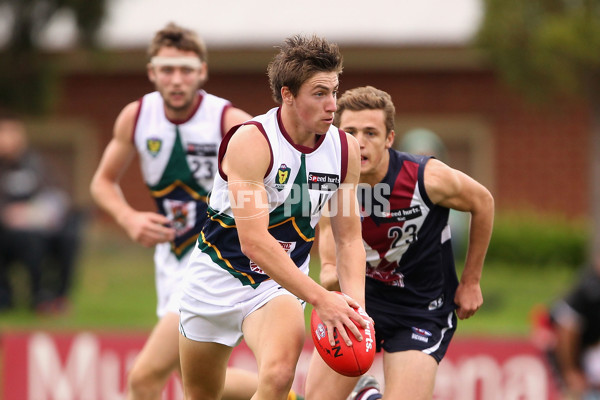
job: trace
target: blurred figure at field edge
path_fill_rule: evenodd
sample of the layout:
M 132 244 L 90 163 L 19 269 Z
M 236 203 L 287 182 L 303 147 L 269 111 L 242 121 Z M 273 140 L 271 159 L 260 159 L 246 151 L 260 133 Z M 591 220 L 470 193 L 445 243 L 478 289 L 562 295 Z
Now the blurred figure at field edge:
M 600 400 L 600 253 L 598 253 L 593 263 L 584 270 L 578 281 L 568 294 L 554 304 L 550 312 L 550 318 L 554 335 L 552 343 L 548 353 L 552 363 L 556 368 L 559 383 L 564 392 L 566 399 Z
M 52 313 L 65 311 L 75 263 L 79 247 L 79 222 L 70 197 L 58 182 L 57 177 L 40 153 L 30 148 L 25 124 L 17 115 L 5 112 L 0 115 L 0 310 L 10 309 L 14 305 L 13 292 L 10 280 L 10 267 L 17 262 L 22 264 L 28 269 L 31 300 L 29 305 L 39 313 Z

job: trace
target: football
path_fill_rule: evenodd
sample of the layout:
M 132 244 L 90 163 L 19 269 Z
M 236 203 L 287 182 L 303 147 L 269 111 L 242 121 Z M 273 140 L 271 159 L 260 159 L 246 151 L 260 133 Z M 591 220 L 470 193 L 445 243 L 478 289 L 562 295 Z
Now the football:
M 363 340 L 359 342 L 349 330 L 345 328 L 352 342 L 352 346 L 347 346 L 340 336 L 337 330 L 334 331 L 335 346 L 330 345 L 326 327 L 313 308 L 311 318 L 311 330 L 313 343 L 318 353 L 328 366 L 340 374 L 352 377 L 360 376 L 369 370 L 374 360 L 375 352 L 374 339 L 375 341 L 375 332 L 372 324 L 366 313 L 361 307 L 355 310 L 367 321 L 367 327 L 365 330 L 357 324 L 359 330 L 363 337 Z

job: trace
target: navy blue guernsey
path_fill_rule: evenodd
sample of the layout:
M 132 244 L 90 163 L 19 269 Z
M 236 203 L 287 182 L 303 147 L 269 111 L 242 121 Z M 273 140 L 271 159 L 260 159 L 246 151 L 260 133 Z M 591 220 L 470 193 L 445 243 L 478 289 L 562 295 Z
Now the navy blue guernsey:
M 367 254 L 367 298 L 376 304 L 379 298 L 384 303 L 393 303 L 409 314 L 420 314 L 424 311 L 438 315 L 446 314 L 455 307 L 453 299 L 458 284 L 450 238 L 450 229 L 448 223 L 449 209 L 433 204 L 426 193 L 424 183 L 424 167 L 431 157 L 416 155 L 390 150 L 390 160 L 387 174 L 377 186 L 366 190 L 359 188 L 359 201 L 363 216 L 362 220 L 363 240 Z

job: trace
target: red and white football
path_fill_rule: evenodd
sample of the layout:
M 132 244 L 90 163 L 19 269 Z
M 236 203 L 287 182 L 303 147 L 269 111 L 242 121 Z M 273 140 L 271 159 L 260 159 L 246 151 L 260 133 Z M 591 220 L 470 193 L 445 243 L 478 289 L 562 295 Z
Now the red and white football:
M 345 328 L 352 342 L 352 346 L 347 346 L 335 329 L 335 346 L 330 345 L 326 327 L 313 308 L 311 318 L 311 329 L 313 342 L 317 351 L 327 365 L 335 371 L 343 375 L 354 377 L 359 376 L 367 372 L 373 363 L 376 349 L 374 345 L 375 333 L 372 323 L 365 312 L 362 308 L 355 309 L 367 321 L 367 328 L 363 328 L 355 322 L 364 339 L 359 342 L 349 330 L 347 327 Z

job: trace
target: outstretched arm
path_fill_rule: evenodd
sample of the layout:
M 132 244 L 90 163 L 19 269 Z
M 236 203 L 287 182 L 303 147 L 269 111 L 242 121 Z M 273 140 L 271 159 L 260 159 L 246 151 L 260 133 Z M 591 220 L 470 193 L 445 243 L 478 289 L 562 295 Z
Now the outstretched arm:
M 484 261 L 491 237 L 494 217 L 494 201 L 492 195 L 484 186 L 460 171 L 451 168 L 436 159 L 430 159 L 427 164 L 425 170 L 425 186 L 430 199 L 436 204 L 463 212 L 469 212 L 471 216 L 468 245 L 464 268 L 454 300 L 458 307 L 457 316 L 461 319 L 469 318 L 482 306 L 483 300 L 480 283 Z

